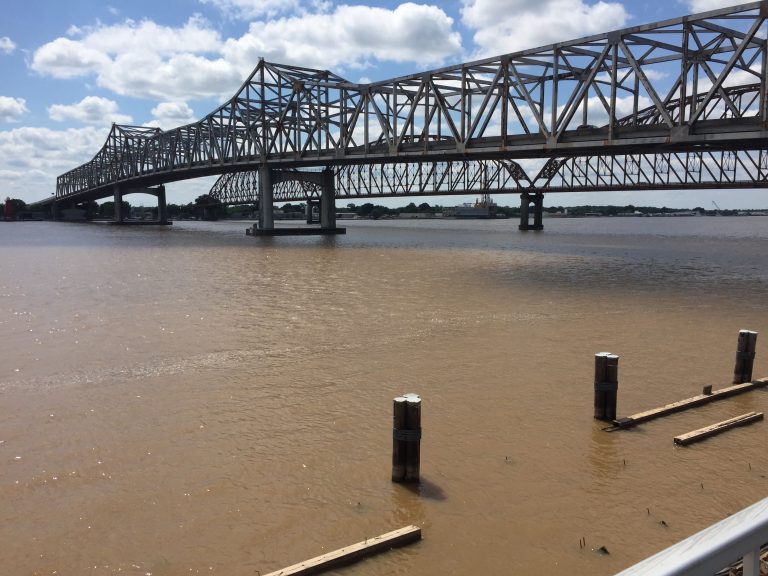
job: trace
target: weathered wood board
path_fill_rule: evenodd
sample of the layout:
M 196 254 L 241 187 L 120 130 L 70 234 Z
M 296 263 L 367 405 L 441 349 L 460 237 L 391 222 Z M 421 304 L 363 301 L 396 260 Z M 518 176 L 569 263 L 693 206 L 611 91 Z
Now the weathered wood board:
M 739 384 L 713 391 L 711 394 L 702 394 L 667 405 L 642 412 L 626 417 L 614 420 L 614 425 L 619 428 L 630 428 L 642 423 L 677 412 L 709 403 L 759 388 L 764 387 L 768 385 L 768 377 L 748 383 Z
M 747 425 L 763 419 L 763 413 L 749 412 L 721 422 L 674 437 L 674 443 L 685 446 L 719 434 L 736 427 Z
M 398 547 L 413 543 L 421 539 L 421 528 L 411 525 L 358 543 L 311 559 L 271 573 L 264 576 L 304 576 L 319 573 L 326 570 L 355 562 L 372 555 Z

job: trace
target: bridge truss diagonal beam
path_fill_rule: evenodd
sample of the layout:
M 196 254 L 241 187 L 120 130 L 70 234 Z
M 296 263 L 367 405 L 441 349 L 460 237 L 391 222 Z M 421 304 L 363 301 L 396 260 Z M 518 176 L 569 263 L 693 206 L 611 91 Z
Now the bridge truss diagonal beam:
M 171 130 L 114 125 L 104 146 L 92 160 L 58 177 L 56 197 L 97 197 L 115 184 L 146 186 L 208 175 L 254 170 L 263 163 L 277 169 L 391 163 L 478 160 L 514 160 L 607 154 L 625 155 L 756 148 L 768 137 L 768 102 L 766 22 L 768 0 L 764 0 L 495 57 L 368 84 L 356 84 L 327 71 L 261 61 L 231 99 L 197 122 Z

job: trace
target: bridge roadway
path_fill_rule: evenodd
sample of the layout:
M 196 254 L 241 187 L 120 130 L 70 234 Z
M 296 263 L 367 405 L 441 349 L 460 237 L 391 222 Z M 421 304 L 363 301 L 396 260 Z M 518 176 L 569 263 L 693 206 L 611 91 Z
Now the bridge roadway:
M 114 125 L 101 151 L 90 161 L 58 177 L 55 198 L 47 202 L 55 207 L 113 196 L 117 205 L 124 194 L 150 190 L 164 207 L 164 183 L 211 175 L 224 175 L 212 191 L 227 199 L 225 184 L 239 182 L 230 175 L 249 172 L 258 189 L 251 191 L 261 206 L 260 227 L 272 227 L 271 204 L 289 189 L 303 190 L 307 199 L 319 189 L 322 206 L 332 206 L 335 198 L 386 195 L 423 195 L 424 189 L 415 178 L 393 179 L 394 174 L 432 175 L 432 194 L 458 194 L 473 190 L 483 178 L 450 178 L 456 174 L 507 174 L 485 180 L 489 192 L 521 192 L 524 213 L 532 205 L 534 214 L 540 214 L 543 191 L 765 186 L 765 144 L 768 133 L 768 54 L 765 25 L 768 3 L 764 0 L 514 53 L 369 84 L 354 84 L 330 72 L 261 61 L 233 98 L 197 122 L 171 130 Z M 544 159 L 544 165 L 533 179 L 521 168 L 533 159 Z

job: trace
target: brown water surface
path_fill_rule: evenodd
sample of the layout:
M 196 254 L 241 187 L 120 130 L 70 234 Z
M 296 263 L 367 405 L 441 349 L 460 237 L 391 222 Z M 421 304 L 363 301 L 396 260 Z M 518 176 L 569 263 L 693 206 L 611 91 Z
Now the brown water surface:
M 759 331 L 755 376 L 768 376 L 768 217 L 550 220 L 544 233 L 520 233 L 514 221 L 348 222 L 348 236 L 257 239 L 244 236 L 245 223 L 177 223 L 169 229 L 47 223 L 0 223 L 0 572 L 10 575 L 215 574 L 234 576 L 261 574 L 411 523 L 423 526 L 424 541 L 339 572 L 364 576 L 454 574 L 609 575 L 768 495 L 767 424 L 752 425 L 685 449 L 673 446 L 673 436 L 747 411 L 768 409 L 768 392 L 755 392 L 618 433 L 606 434 L 592 417 L 593 354 L 607 350 L 620 355 L 619 413 L 624 415 L 694 395 L 707 383 L 721 388 L 731 382 L 737 331 L 744 327 Z M 422 484 L 415 488 L 391 484 L 391 399 L 407 391 L 423 397 Z

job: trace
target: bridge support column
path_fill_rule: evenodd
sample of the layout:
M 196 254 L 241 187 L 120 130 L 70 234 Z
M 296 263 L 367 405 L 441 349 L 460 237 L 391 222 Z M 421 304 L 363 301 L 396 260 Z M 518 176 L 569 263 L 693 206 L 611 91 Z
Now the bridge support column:
M 322 190 L 320 202 L 320 223 L 322 229 L 336 229 L 335 185 L 335 176 L 332 168 L 326 168 L 322 173 Z
M 53 200 L 50 206 L 51 215 L 51 219 L 54 221 L 58 220 L 57 209 L 57 204 L 56 200 Z
M 164 185 L 157 186 L 158 217 L 158 223 L 164 225 L 169 223 L 167 215 L 167 208 L 166 191 Z
M 539 192 L 533 194 L 525 192 L 521 194 L 521 210 L 519 230 L 525 231 L 532 230 L 543 230 L 543 194 Z M 533 223 L 530 222 L 531 209 L 533 213 Z
M 122 191 L 119 185 L 115 184 L 113 187 L 114 203 L 114 221 L 119 223 L 123 221 L 125 216 L 122 212 Z
M 270 230 L 274 229 L 273 207 L 273 186 L 272 169 L 266 165 L 262 165 L 259 169 L 259 190 L 260 194 L 258 227 L 262 230 Z
M 314 211 L 315 207 L 319 207 L 319 201 L 310 199 L 307 199 L 306 210 L 306 224 L 314 224 L 320 222 L 315 218 Z

